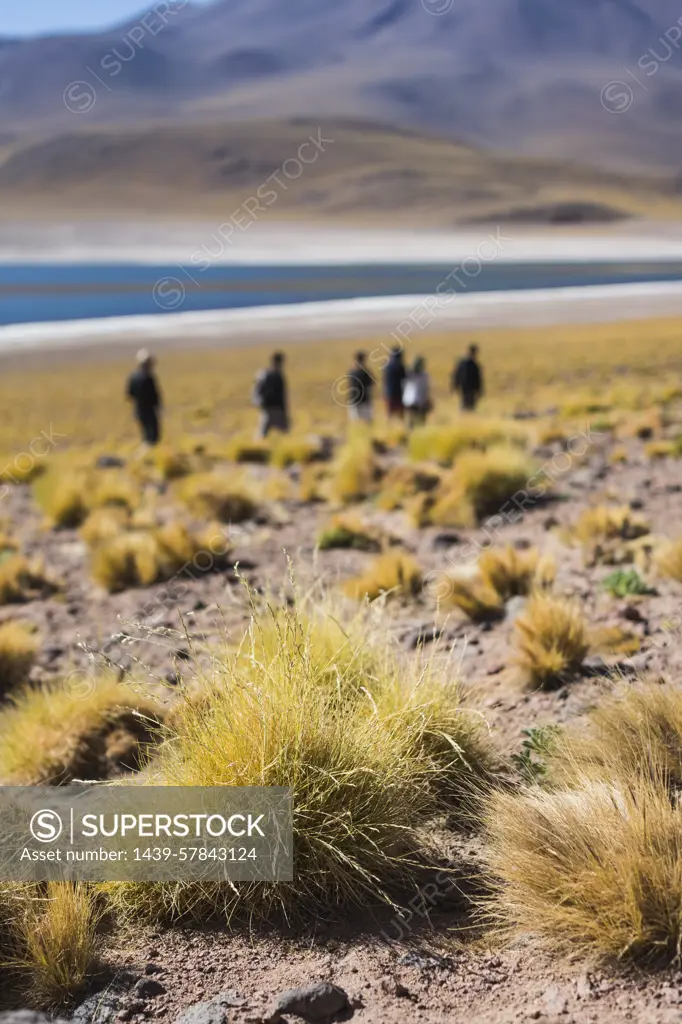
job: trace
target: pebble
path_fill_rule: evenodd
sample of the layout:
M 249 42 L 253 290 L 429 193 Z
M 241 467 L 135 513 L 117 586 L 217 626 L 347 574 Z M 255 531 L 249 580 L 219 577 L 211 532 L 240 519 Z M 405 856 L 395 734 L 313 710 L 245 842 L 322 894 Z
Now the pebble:
M 283 992 L 277 999 L 274 1010 L 269 1019 L 272 1024 L 277 1024 L 286 1014 L 300 1017 L 311 1024 L 330 1021 L 341 1015 L 346 1016 L 352 1008 L 346 992 L 341 988 L 329 982 L 323 982 Z

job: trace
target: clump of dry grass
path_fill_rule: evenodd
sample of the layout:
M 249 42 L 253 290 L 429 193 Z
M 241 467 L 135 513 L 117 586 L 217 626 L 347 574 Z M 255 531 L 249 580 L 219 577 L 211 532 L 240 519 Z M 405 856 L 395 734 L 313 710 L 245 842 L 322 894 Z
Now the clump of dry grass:
M 406 506 L 408 501 L 418 495 L 429 495 L 438 485 L 442 476 L 442 471 L 436 470 L 431 466 L 401 464 L 390 467 L 381 482 L 381 487 L 376 499 L 377 507 L 389 511 Z
M 34 687 L 26 687 L 11 696 L 8 704 L 0 710 L 0 779 L 4 785 L 60 784 L 76 778 L 105 778 L 123 768 L 135 769 L 143 761 L 161 717 L 159 703 L 142 690 L 119 682 L 111 674 L 84 676 Z
M 487 756 L 487 746 L 460 706 L 455 686 L 426 679 L 412 683 L 376 657 L 360 686 L 367 654 L 352 638 L 338 676 L 333 669 L 339 635 L 300 620 L 295 609 L 269 613 L 255 609 L 248 643 L 235 653 L 221 652 L 205 685 L 208 699 L 187 702 L 174 718 L 174 737 L 160 751 L 148 783 L 185 786 L 218 785 L 290 786 L 293 791 L 293 829 L 297 863 L 294 882 L 269 885 L 172 884 L 109 886 L 108 892 L 115 905 L 132 914 L 161 918 L 189 915 L 200 921 L 217 914 L 252 919 L 283 912 L 290 918 L 326 907 L 345 907 L 390 902 L 396 887 L 412 883 L 416 865 L 427 856 L 421 829 L 443 807 L 442 787 L 465 788 Z M 450 801 L 450 811 L 464 810 Z
M 682 894 L 682 831 L 679 825 L 679 809 L 671 800 L 664 786 L 638 775 L 621 785 L 586 777 L 568 791 L 551 792 L 535 789 L 518 796 L 496 794 L 487 814 L 489 860 L 496 879 L 489 908 L 498 923 L 544 937 L 554 948 L 576 950 L 588 956 L 677 958 L 682 948 L 682 922 L 679 911 Z
M 39 640 L 34 630 L 30 627 L 19 622 L 7 622 L 0 625 L 0 695 L 4 695 L 26 680 L 35 662 L 39 646 Z
M 328 550 L 337 548 L 358 550 L 369 552 L 377 552 L 381 550 L 385 539 L 381 532 L 376 528 L 364 522 L 359 516 L 348 513 L 335 515 L 318 537 L 317 544 L 320 550 Z
M 537 593 L 531 597 L 523 614 L 516 621 L 517 664 L 523 673 L 528 684 L 545 688 L 560 684 L 577 671 L 589 652 L 588 625 L 578 604 L 563 598 L 544 593 Z
M 58 473 L 54 471 L 45 474 L 34 483 L 34 493 L 39 504 L 47 515 L 50 525 L 57 529 L 76 529 L 83 524 L 90 510 L 87 491 L 87 484 L 84 474 L 75 472 Z
M 95 544 L 92 551 L 91 570 L 93 579 L 110 592 L 117 592 L 130 588 L 146 586 L 169 580 L 183 571 L 194 575 L 223 569 L 228 566 L 230 546 L 220 525 L 207 526 L 201 530 L 192 530 L 177 521 L 159 527 L 122 531 Z
M 57 1007 L 71 1000 L 81 992 L 97 968 L 99 944 L 97 932 L 102 910 L 92 887 L 66 882 L 49 882 L 42 891 L 37 888 L 25 892 L 19 902 L 18 913 L 12 928 L 16 952 L 12 965 L 19 970 L 23 986 L 31 994 L 32 1000 L 43 1006 Z
M 41 559 L 29 559 L 19 554 L 14 554 L 0 561 L 0 604 L 22 603 L 52 595 L 59 589 L 59 582 L 52 574 L 48 573 Z
M 192 460 L 186 452 L 175 450 L 166 446 L 157 446 L 154 450 L 152 455 L 153 463 L 164 481 L 171 481 L 181 479 L 189 475 L 193 470 Z
M 451 472 L 443 480 L 435 492 L 429 512 L 429 518 L 432 523 L 443 526 L 473 526 L 485 518 L 503 512 L 514 495 L 521 494 L 528 504 L 530 491 L 530 481 L 536 477 L 535 466 L 525 453 L 514 447 L 494 447 L 484 452 L 465 452 L 456 462 Z
M 678 582 L 682 582 L 682 539 L 667 541 L 654 548 L 653 555 L 654 564 L 660 575 L 670 578 Z
M 489 582 L 501 599 L 505 601 L 516 596 L 526 596 L 536 589 L 546 589 L 553 584 L 556 574 L 556 563 L 550 555 L 543 555 L 535 548 L 520 550 L 509 545 L 503 548 L 488 548 L 481 555 L 478 561 L 478 568 L 482 577 Z
M 497 922 L 542 936 L 555 948 L 569 948 L 590 956 L 677 960 L 682 948 L 682 921 L 679 910 L 682 893 L 682 833 L 679 822 L 679 793 L 682 782 L 682 691 L 673 685 L 637 684 L 597 704 L 582 722 L 557 734 L 547 752 L 548 772 L 543 788 L 531 787 L 519 795 L 495 794 L 487 812 L 490 858 L 495 877 L 489 909 Z
M 585 509 L 580 515 L 573 528 L 573 532 L 576 539 L 584 543 L 596 540 L 611 540 L 615 539 L 626 540 L 634 540 L 649 533 L 650 528 L 646 519 L 634 512 L 627 506 L 612 507 L 612 506 L 599 505 Z
M 378 468 L 370 436 L 358 431 L 352 435 L 339 451 L 331 470 L 331 475 L 328 486 L 328 494 L 332 500 L 345 504 L 361 500 L 367 497 L 375 491 L 378 479 Z
M 469 449 L 485 450 L 494 446 L 516 444 L 522 446 L 528 441 L 528 432 L 524 427 L 512 420 L 494 419 L 487 419 L 479 417 L 464 417 L 453 423 L 442 425 L 438 424 L 423 426 L 411 432 L 408 443 L 409 456 L 418 461 L 434 461 L 449 467 L 458 456 Z
M 422 584 L 422 574 L 419 565 L 412 556 L 402 551 L 386 552 L 374 560 L 363 574 L 347 581 L 344 585 L 344 592 L 350 597 L 357 600 L 374 600 L 383 595 L 401 596 L 405 597 L 414 596 L 420 592 Z
M 186 478 L 180 486 L 179 495 L 193 514 L 203 518 L 229 523 L 239 523 L 255 517 L 258 505 L 252 492 L 243 477 L 217 472 L 194 474 Z
M 283 434 L 274 438 L 272 442 L 271 456 L 270 463 L 277 468 L 286 468 L 293 465 L 305 465 L 319 458 L 321 454 L 321 448 L 319 439 L 306 436 Z
M 549 764 L 551 780 L 571 785 L 582 778 L 625 780 L 643 774 L 648 776 L 652 782 L 661 781 L 673 795 L 682 787 L 682 690 L 671 684 L 651 684 L 641 683 L 630 686 L 623 692 L 604 698 L 592 708 L 580 725 L 564 731 L 554 744 Z
M 580 515 L 570 531 L 569 537 L 576 540 L 582 545 L 586 563 L 592 565 L 599 563 L 612 564 L 626 564 L 632 562 L 635 556 L 635 542 L 649 534 L 649 525 L 645 518 L 632 511 L 628 506 L 616 506 L 598 505 L 585 509 Z
M 475 622 L 493 621 L 503 617 L 505 602 L 515 596 L 525 596 L 537 589 L 547 588 L 553 583 L 556 568 L 553 558 L 542 555 L 535 549 L 520 551 L 510 546 L 504 548 L 491 548 L 483 552 L 474 566 L 462 568 L 454 572 L 437 573 L 434 578 L 434 594 L 440 606 L 456 606 Z
M 93 547 L 111 540 L 130 527 L 131 519 L 129 510 L 125 508 L 108 508 L 97 509 L 91 512 L 81 527 L 80 534 L 82 538 L 88 545 Z

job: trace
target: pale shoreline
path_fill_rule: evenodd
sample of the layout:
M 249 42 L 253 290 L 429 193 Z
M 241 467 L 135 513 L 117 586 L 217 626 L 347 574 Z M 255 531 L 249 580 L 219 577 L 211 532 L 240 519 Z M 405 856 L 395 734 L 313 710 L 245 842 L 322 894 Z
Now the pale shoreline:
M 524 327 L 682 316 L 682 282 L 648 282 L 650 283 L 461 294 L 446 299 L 431 318 L 425 303 L 434 296 L 394 296 L 223 310 L 14 325 L 0 327 L 0 355 L 92 350 L 111 350 L 144 344 L 159 347 L 189 347 L 197 343 L 206 347 L 235 347 L 268 342 L 317 341 L 360 338 L 385 333 L 388 339 L 401 328 L 405 337 L 441 331 L 472 331 L 485 328 Z

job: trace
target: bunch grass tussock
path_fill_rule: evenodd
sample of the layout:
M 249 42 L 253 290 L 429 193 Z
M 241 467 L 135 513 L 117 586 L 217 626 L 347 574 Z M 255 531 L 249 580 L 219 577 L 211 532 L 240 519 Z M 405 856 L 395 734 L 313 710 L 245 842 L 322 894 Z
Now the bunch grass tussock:
M 216 471 L 208 473 L 193 474 L 181 482 L 179 489 L 179 495 L 193 514 L 201 518 L 228 523 L 240 523 L 253 518 L 257 514 L 258 507 L 253 490 L 243 475 Z
M 629 564 L 635 561 L 639 542 L 649 534 L 650 526 L 645 518 L 632 510 L 629 506 L 619 506 L 597 505 L 584 510 L 569 532 L 568 539 L 577 541 L 582 547 L 586 565 L 595 565 L 601 563 L 609 565 Z
M 9 702 L 0 711 L 0 778 L 5 785 L 21 785 L 60 784 L 76 778 L 104 778 L 126 768 L 131 770 L 140 766 L 157 733 L 162 716 L 160 703 L 141 688 L 121 683 L 112 675 L 89 676 L 84 674 L 38 686 L 27 686 L 10 696 Z
M 343 907 L 392 902 L 394 893 L 414 883 L 416 866 L 427 857 L 421 830 L 443 807 L 442 785 L 464 785 L 486 758 L 486 744 L 460 707 L 456 687 L 426 680 L 409 684 L 402 673 L 391 671 L 383 660 L 351 645 L 336 676 L 330 657 L 341 636 L 334 630 L 320 634 L 320 622 L 301 621 L 296 609 L 276 612 L 255 608 L 247 645 L 232 655 L 226 651 L 215 662 L 207 686 L 208 699 L 187 702 L 174 717 L 174 734 L 162 748 L 147 781 L 151 784 L 291 786 L 293 793 L 293 823 L 296 866 L 295 881 L 270 885 L 173 884 L 108 886 L 109 896 L 120 909 L 158 919 L 188 914 L 200 921 L 217 914 L 252 920 L 282 913 L 291 918 L 327 907 Z M 369 656 L 373 667 L 360 687 L 358 669 Z
M 656 569 L 660 575 L 674 580 L 678 582 L 682 582 L 682 538 L 677 538 L 673 540 L 664 541 L 655 547 L 653 553 L 653 560 Z
M 0 604 L 24 603 L 36 599 L 49 597 L 60 589 L 60 583 L 55 575 L 47 571 L 43 561 L 39 558 L 29 559 L 17 552 L 0 561 Z
M 549 765 L 551 779 L 569 785 L 588 776 L 598 780 L 608 777 L 619 784 L 639 775 L 646 775 L 651 781 L 663 783 L 674 796 L 682 787 L 682 690 L 672 684 L 637 683 L 614 695 L 602 698 L 577 727 L 563 731 L 553 747 Z
M 399 464 L 390 467 L 382 478 L 380 490 L 376 499 L 377 506 L 383 510 L 390 511 L 405 507 L 409 500 L 418 495 L 428 495 L 437 487 L 442 477 L 442 471 L 426 464 L 419 465 Z
M 408 443 L 408 453 L 413 460 L 426 462 L 433 461 L 445 466 L 451 466 L 458 456 L 471 449 L 483 451 L 495 446 L 515 444 L 524 447 L 528 441 L 528 431 L 521 425 L 510 420 L 478 417 L 463 417 L 453 423 L 423 426 L 411 432 Z
M 536 788 L 517 796 L 498 794 L 492 799 L 487 816 L 490 865 L 495 879 L 489 907 L 494 919 L 502 925 L 543 937 L 552 948 L 591 957 L 621 958 L 626 957 L 676 959 L 682 950 L 682 921 L 679 910 L 682 893 L 682 831 L 679 825 L 679 810 L 662 784 L 637 775 L 624 784 L 596 780 L 588 774 L 568 790 L 550 791 Z
M 226 569 L 229 564 L 230 547 L 223 528 L 218 524 L 209 524 L 200 529 L 192 529 L 180 522 L 172 522 L 150 529 L 123 530 L 93 545 L 91 560 L 91 571 L 94 580 L 110 592 L 119 592 L 126 589 L 146 586 L 167 581 L 184 572 L 189 577 Z
M 304 465 L 317 460 L 323 455 L 321 443 L 319 438 L 294 434 L 282 434 L 272 440 L 270 463 L 275 467 L 282 469 L 296 465 Z
M 102 915 L 101 903 L 92 887 L 66 882 L 51 882 L 42 887 L 26 887 L 15 901 L 16 916 L 11 927 L 13 950 L 10 966 L 17 971 L 22 988 L 29 994 L 32 1002 L 55 1009 L 71 1001 L 81 993 L 98 967 L 100 948 L 98 925 Z
M 490 548 L 483 552 L 475 565 L 450 573 L 437 573 L 435 596 L 442 607 L 457 607 L 475 622 L 493 621 L 503 616 L 506 602 L 516 596 L 526 596 L 538 590 L 548 589 L 553 584 L 556 572 L 556 564 L 551 556 L 543 555 L 536 549 L 518 550 L 509 545 L 503 548 Z
M 535 464 L 522 450 L 509 446 L 495 446 L 483 452 L 465 452 L 456 462 L 452 470 L 443 480 L 435 492 L 429 514 L 430 521 L 435 525 L 470 527 L 495 514 L 501 514 L 515 495 L 523 495 L 523 500 L 528 501 L 530 482 L 536 475 Z
M 386 536 L 377 528 L 365 522 L 359 515 L 348 512 L 339 514 L 333 517 L 318 537 L 317 544 L 320 550 L 341 549 L 350 549 L 368 552 L 379 552 L 387 541 Z
M 71 466 L 58 463 L 35 482 L 33 490 L 38 503 L 45 513 L 49 524 L 56 529 L 76 529 L 82 526 L 92 510 L 103 508 L 120 508 L 132 512 L 142 503 L 143 493 L 140 484 L 131 473 L 119 468 L 101 470 L 77 465 Z
M 422 571 L 416 559 L 408 553 L 400 550 L 395 550 L 381 555 L 372 561 L 364 573 L 345 582 L 343 591 L 350 597 L 356 600 L 374 600 L 382 596 L 415 597 L 422 589 Z
M 673 961 L 682 953 L 682 919 L 678 910 L 682 899 L 682 833 L 679 822 L 679 794 L 682 783 L 682 691 L 674 685 L 640 682 L 599 702 L 581 723 L 555 733 L 546 753 L 548 770 L 542 787 L 533 786 L 516 795 L 496 794 L 486 813 L 491 865 L 494 875 L 493 892 L 489 908 L 494 919 L 506 926 L 543 936 L 552 947 L 594 956 Z
M 376 491 L 379 478 L 379 469 L 371 439 L 368 433 L 358 431 L 351 434 L 347 441 L 339 450 L 332 466 L 327 488 L 327 496 L 333 501 L 342 504 L 347 504 L 367 498 Z
M 38 637 L 33 627 L 13 620 L 0 625 L 0 695 L 5 695 L 27 679 L 35 663 L 40 645 Z
M 516 662 L 527 684 L 532 687 L 551 688 L 564 682 L 579 670 L 589 651 L 589 628 L 580 606 L 573 601 L 546 593 L 536 593 L 529 600 L 524 612 L 516 621 Z

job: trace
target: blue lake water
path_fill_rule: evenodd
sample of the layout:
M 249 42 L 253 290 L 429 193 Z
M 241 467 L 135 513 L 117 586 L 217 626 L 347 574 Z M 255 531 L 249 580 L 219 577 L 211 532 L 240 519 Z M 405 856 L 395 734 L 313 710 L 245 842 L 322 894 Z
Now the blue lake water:
M 203 272 L 192 267 L 127 264 L 0 264 L 0 325 L 147 314 L 171 314 L 182 311 L 213 310 L 288 303 L 396 295 L 428 295 L 439 291 L 482 292 L 658 281 L 682 281 L 682 262 L 501 263 L 478 264 L 470 261 L 470 265 L 450 264 L 418 265 L 272 266 L 212 267 Z

